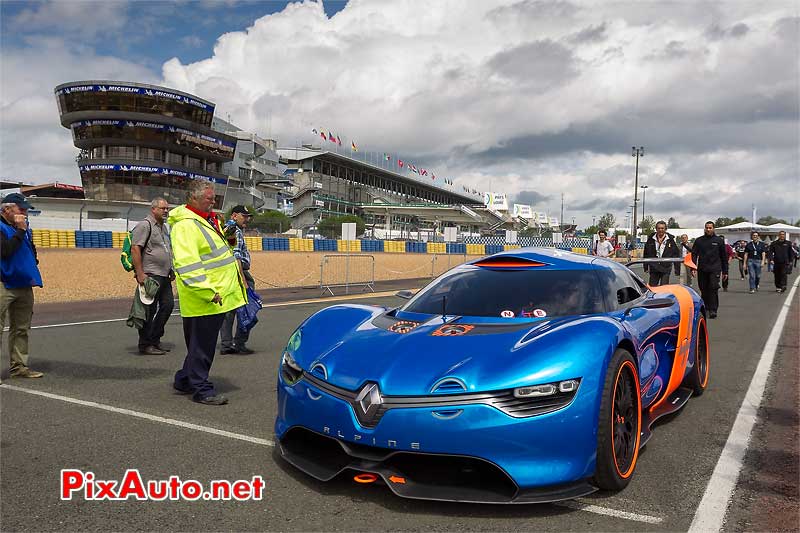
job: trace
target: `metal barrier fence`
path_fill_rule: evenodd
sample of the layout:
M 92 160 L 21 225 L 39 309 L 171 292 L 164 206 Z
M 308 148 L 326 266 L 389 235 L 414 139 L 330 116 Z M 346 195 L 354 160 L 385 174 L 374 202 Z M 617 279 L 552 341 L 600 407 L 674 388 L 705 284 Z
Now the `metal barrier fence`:
M 320 265 L 320 287 L 323 295 L 327 292 L 334 296 L 332 288 L 345 287 L 345 294 L 349 294 L 350 286 L 362 287 L 361 292 L 374 291 L 375 275 L 375 256 L 360 254 L 336 254 L 324 255 Z
M 431 263 L 431 277 L 432 279 L 442 274 L 452 268 L 466 262 L 467 258 L 467 254 L 436 254 L 432 256 Z

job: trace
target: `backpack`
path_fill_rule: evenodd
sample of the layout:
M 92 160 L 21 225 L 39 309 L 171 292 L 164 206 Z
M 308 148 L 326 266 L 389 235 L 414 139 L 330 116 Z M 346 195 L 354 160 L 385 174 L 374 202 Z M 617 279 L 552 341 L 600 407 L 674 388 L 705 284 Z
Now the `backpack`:
M 132 236 L 133 230 L 129 230 L 126 234 L 123 244 L 120 259 L 122 265 L 126 272 L 133 272 L 135 268 L 132 261 L 131 247 L 132 245 Z M 152 233 L 152 226 L 148 220 L 147 222 L 150 227 L 150 231 L 143 247 L 145 249 Z

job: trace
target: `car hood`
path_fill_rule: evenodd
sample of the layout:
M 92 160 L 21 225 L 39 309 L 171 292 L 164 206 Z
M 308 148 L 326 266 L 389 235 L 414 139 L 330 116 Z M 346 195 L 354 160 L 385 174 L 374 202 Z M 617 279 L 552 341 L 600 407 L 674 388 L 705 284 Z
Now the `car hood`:
M 302 327 L 302 344 L 293 355 L 304 369 L 336 386 L 357 391 L 365 382 L 376 382 L 385 395 L 424 395 L 443 392 L 483 392 L 580 377 L 584 367 L 599 353 L 598 343 L 616 342 L 616 324 L 606 317 L 571 317 L 535 320 L 512 326 L 481 326 L 478 333 L 471 332 L 460 336 L 437 336 L 432 334 L 445 323 L 441 316 L 429 315 L 428 319 L 407 333 L 401 334 L 386 329 L 385 308 L 347 305 L 329 308 L 314 315 Z M 448 324 L 469 324 L 469 319 L 448 317 Z M 605 328 L 588 327 L 588 322 L 605 324 Z M 446 390 L 438 389 L 444 379 L 448 381 Z M 458 382 L 464 385 L 465 391 L 458 390 Z

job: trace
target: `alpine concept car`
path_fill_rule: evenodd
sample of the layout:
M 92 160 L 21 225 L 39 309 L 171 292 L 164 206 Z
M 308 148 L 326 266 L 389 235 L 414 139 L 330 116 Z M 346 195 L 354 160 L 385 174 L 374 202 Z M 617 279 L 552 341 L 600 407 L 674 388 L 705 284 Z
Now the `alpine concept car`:
M 330 306 L 306 319 L 292 335 L 282 357 L 278 379 L 278 411 L 275 427 L 281 456 L 295 467 L 324 482 L 344 473 L 361 483 L 383 482 L 397 495 L 410 498 L 489 503 L 536 503 L 580 497 L 599 489 L 620 491 L 632 479 L 639 451 L 650 436 L 650 427 L 657 418 L 680 409 L 692 395 L 702 394 L 709 380 L 709 345 L 703 300 L 690 288 L 674 284 L 650 289 L 631 269 L 609 260 L 552 249 L 522 248 L 472 261 L 446 272 L 411 297 L 405 305 L 394 309 L 354 304 Z

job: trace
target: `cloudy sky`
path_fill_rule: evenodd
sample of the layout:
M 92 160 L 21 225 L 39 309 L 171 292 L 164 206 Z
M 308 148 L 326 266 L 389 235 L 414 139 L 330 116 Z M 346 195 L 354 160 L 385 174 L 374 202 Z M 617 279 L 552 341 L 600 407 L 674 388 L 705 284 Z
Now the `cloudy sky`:
M 639 183 L 648 185 L 645 210 L 659 219 L 673 216 L 685 227 L 696 227 L 709 217 L 749 215 L 754 202 L 760 214 L 797 220 L 800 216 L 800 5 L 795 1 L 665 2 L 430 0 L 351 0 L 347 2 L 186 1 L 180 2 L 14 2 L 0 1 L 0 176 L 14 180 L 80 182 L 70 132 L 59 125 L 53 89 L 59 83 L 87 78 L 149 82 L 193 93 L 216 103 L 218 115 L 287 146 L 309 139 L 311 127 L 330 129 L 363 149 L 401 154 L 462 186 L 507 193 L 509 198 L 558 217 L 563 192 L 566 218 L 584 226 L 607 211 L 622 221 L 633 200 L 634 163 L 631 146 L 645 146 L 639 169 Z

